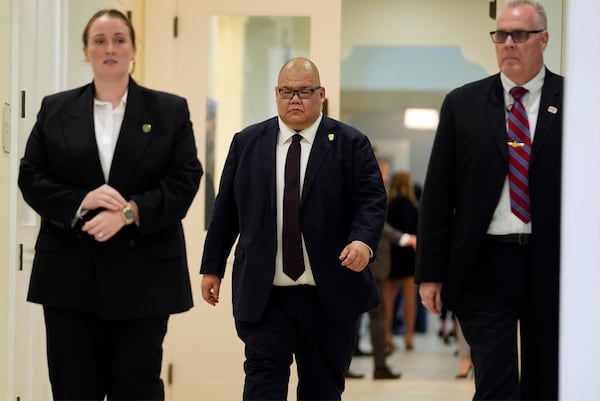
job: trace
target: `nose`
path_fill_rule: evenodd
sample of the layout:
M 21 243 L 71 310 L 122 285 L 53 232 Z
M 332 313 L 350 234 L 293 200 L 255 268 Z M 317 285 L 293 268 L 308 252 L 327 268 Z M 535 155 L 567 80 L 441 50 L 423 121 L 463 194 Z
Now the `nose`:
M 505 45 L 514 46 L 515 44 L 514 40 L 513 39 L 512 34 L 510 35 L 508 35 L 505 41 Z

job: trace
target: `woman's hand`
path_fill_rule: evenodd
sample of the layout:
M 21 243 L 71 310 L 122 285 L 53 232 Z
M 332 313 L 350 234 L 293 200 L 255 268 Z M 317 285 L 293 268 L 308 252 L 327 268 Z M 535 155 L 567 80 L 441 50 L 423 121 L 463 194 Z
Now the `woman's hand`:
M 85 197 L 82 204 L 82 211 L 93 210 L 100 208 L 102 208 L 113 211 L 121 211 L 126 206 L 127 202 L 119 192 L 107 184 L 103 184 L 103 185 L 88 193 Z
M 122 209 L 117 210 L 105 210 L 99 213 L 90 220 L 85 223 L 82 228 L 82 231 L 94 237 L 95 240 L 99 242 L 104 242 L 111 238 L 124 227 L 125 223 L 122 216 Z

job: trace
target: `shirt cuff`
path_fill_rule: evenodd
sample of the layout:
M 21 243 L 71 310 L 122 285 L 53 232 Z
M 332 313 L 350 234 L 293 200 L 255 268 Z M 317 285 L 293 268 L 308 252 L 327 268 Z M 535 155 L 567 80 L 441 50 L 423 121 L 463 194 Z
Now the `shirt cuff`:
M 398 240 L 398 245 L 401 247 L 405 247 L 409 245 L 410 235 L 411 234 L 404 233 L 400 238 L 399 242 Z
M 369 258 L 372 259 L 374 255 L 373 251 L 369 245 L 368 246 L 365 242 L 358 240 L 356 240 L 352 242 L 358 242 L 364 245 L 368 248 L 370 254 Z

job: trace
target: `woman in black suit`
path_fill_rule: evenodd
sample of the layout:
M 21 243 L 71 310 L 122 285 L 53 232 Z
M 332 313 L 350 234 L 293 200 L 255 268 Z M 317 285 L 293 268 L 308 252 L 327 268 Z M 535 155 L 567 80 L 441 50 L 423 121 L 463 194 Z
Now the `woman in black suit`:
M 140 87 L 129 77 L 129 67 L 136 55 L 135 34 L 128 18 L 117 10 L 101 10 L 90 19 L 83 33 L 83 52 L 94 73 L 93 83 L 44 98 L 21 162 L 19 184 L 25 200 L 42 217 L 27 300 L 43 305 L 46 328 L 48 365 L 54 399 L 114 400 L 164 400 L 164 390 L 160 376 L 163 342 L 170 314 L 189 310 L 192 302 L 182 221 L 199 187 L 202 169 L 197 154 L 186 99 Z

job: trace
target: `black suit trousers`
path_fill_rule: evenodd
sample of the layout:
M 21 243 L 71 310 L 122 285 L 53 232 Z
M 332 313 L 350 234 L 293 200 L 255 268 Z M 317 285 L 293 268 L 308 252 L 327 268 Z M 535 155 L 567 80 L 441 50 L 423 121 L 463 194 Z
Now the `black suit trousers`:
M 489 238 L 484 245 L 476 271 L 464 294 L 455 307 L 455 311 L 466 339 L 471 348 L 471 356 L 474 364 L 476 385 L 475 400 L 556 400 L 558 396 L 558 317 L 535 309 L 532 301 L 534 284 L 531 277 L 531 254 L 529 245 L 505 244 L 491 242 Z
M 162 344 L 167 328 L 168 316 L 122 320 L 102 320 L 93 315 L 44 306 L 44 312 L 46 328 L 48 364 L 53 396 L 54 400 L 104 400 L 106 395 L 107 400 L 164 400 L 164 388 L 160 375 L 162 360 Z
M 349 368 L 355 345 L 360 315 L 355 320 L 339 322 L 325 313 L 315 287 L 304 285 L 287 287 L 273 287 L 266 310 L 258 322 L 250 323 L 236 320 L 237 333 L 244 343 L 246 359 L 244 363 L 245 377 L 243 400 L 287 400 L 287 396 L 291 365 L 295 356 L 298 376 L 297 400 L 340 400 L 345 385 L 344 373 Z

